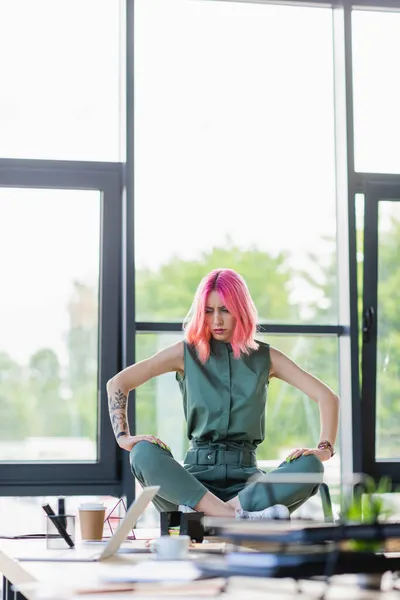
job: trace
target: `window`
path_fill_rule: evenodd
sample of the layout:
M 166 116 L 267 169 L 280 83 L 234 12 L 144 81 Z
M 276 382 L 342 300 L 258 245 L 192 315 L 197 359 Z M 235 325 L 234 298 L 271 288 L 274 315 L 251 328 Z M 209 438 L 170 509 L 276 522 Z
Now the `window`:
M 120 2 L 116 0 L 34 0 L 20 0 L 16 2 L 0 0 L 0 64 L 1 93 L 0 98 L 0 158 L 16 158 L 118 161 L 121 157 L 120 120 L 122 115 L 120 88 Z
M 136 390 L 136 433 L 141 434 L 149 434 L 156 435 L 168 445 L 177 460 L 183 460 L 184 455 L 187 448 L 187 439 L 185 427 L 182 400 L 178 384 L 175 379 L 175 373 L 168 373 L 147 382 Z M 180 334 L 167 333 L 163 334 L 148 333 L 136 335 L 136 360 L 139 361 L 176 342 L 184 337 Z
M 106 380 L 119 370 L 119 315 L 121 280 L 119 241 L 122 227 L 121 170 L 119 165 L 85 169 L 75 164 L 57 163 L 49 164 L 20 161 L 10 164 L 5 160 L 0 166 L 0 247 L 2 280 L 5 284 L 0 302 L 0 322 L 2 333 L 0 345 L 0 474 L 3 495 L 15 496 L 33 492 L 39 495 L 120 494 L 121 474 L 118 465 L 118 450 L 109 421 L 106 394 Z
M 353 60 L 355 158 L 355 171 L 378 173 L 400 173 L 400 158 L 398 150 L 398 141 L 400 133 L 400 120 L 398 108 L 400 101 L 400 84 L 397 75 L 397 60 L 400 50 L 400 13 L 364 11 L 352 12 L 353 30 Z
M 398 279 L 397 261 L 395 257 L 399 255 L 400 243 L 399 239 L 400 227 L 400 188 L 398 201 L 380 201 L 378 211 L 378 278 L 377 283 L 378 303 L 377 341 L 376 408 L 377 412 L 376 427 L 376 457 L 379 459 L 400 460 L 400 454 L 398 442 L 400 430 L 400 402 L 399 398 L 400 386 L 400 369 L 399 365 L 400 351 L 399 313 L 398 304 L 395 299 Z
M 0 188 L 0 256 L 2 279 L 5 284 L 0 300 L 0 455 L 1 461 L 80 460 L 97 460 L 97 406 L 100 240 L 100 219 L 101 199 L 99 191 L 73 190 Z
M 332 31 L 332 17 L 330 9 L 219 2 L 164 0 L 138 0 L 135 4 L 135 186 L 136 321 L 180 321 L 185 316 L 200 278 L 214 267 L 225 266 L 238 270 L 247 280 L 263 322 L 337 324 L 337 292 Z
M 363 440 L 367 440 L 363 452 L 363 470 L 376 476 L 388 475 L 397 483 L 399 454 L 398 445 L 398 437 L 400 425 L 399 412 L 399 339 L 398 326 L 399 317 L 396 299 L 396 294 L 398 279 L 397 258 L 399 247 L 400 213 L 400 184 L 371 183 L 366 186 L 365 198 L 363 312 L 362 381 L 362 414 Z

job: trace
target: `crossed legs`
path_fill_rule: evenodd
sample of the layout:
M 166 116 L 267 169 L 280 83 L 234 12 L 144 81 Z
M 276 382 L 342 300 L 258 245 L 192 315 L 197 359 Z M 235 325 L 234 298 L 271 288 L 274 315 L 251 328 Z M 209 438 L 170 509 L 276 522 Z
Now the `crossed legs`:
M 209 516 L 235 518 L 236 510 L 241 508 L 247 511 L 260 511 L 274 504 L 282 504 L 288 507 L 291 513 L 318 490 L 318 484 L 296 483 L 267 483 L 255 481 L 245 485 L 236 497 L 225 503 L 212 493 L 197 479 L 176 461 L 170 452 L 163 449 L 159 446 L 146 441 L 142 441 L 135 445 L 131 451 L 130 456 L 131 468 L 134 475 L 143 486 L 159 485 L 161 489 L 153 501 L 159 511 L 170 511 L 177 510 L 179 505 L 186 505 Z M 309 455 L 281 465 L 271 473 L 320 473 L 322 482 L 323 465 L 320 460 L 313 455 Z

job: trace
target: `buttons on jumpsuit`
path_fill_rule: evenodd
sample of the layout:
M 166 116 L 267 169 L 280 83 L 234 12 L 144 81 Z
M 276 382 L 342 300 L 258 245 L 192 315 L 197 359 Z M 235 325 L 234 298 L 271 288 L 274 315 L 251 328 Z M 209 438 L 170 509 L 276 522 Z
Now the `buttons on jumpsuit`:
M 212 458 L 212 454 L 208 454 L 207 457 L 208 460 L 211 460 Z

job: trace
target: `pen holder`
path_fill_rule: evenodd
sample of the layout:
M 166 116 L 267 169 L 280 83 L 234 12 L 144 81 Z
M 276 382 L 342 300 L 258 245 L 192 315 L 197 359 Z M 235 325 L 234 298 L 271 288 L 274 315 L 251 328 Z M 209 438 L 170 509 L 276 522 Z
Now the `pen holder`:
M 53 516 L 46 516 L 46 545 L 47 549 L 68 549 L 71 547 L 61 533 L 65 531 L 73 542 L 75 542 L 75 516 L 71 515 L 55 515 Z
M 179 535 L 185 535 L 189 536 L 191 540 L 200 543 L 204 540 L 204 529 L 202 523 L 202 519 L 205 513 L 201 512 L 183 513 L 179 511 L 172 511 L 170 512 L 160 512 L 160 524 L 161 536 L 169 535 L 171 528 L 179 527 Z

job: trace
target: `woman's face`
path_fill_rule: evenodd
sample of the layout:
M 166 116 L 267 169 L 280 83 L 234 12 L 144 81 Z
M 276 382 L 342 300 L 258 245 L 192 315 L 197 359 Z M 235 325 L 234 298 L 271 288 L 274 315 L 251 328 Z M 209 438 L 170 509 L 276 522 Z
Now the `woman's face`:
M 217 340 L 225 342 L 230 342 L 236 325 L 236 320 L 229 312 L 224 305 L 219 295 L 216 291 L 212 291 L 209 295 L 206 302 L 205 311 L 206 323 L 213 337 Z

